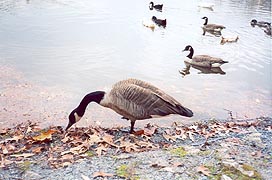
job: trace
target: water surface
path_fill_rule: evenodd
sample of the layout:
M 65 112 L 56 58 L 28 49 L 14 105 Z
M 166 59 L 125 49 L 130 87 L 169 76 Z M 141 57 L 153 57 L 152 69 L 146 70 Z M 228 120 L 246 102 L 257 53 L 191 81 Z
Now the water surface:
M 230 110 L 236 118 L 267 116 L 272 116 L 271 37 L 267 36 L 261 28 L 251 27 L 249 22 L 254 18 L 258 20 L 271 21 L 271 1 L 240 1 L 236 0 L 208 1 L 215 4 L 214 11 L 198 8 L 199 1 L 181 1 L 175 0 L 164 2 L 164 8 L 162 12 L 150 11 L 148 7 L 149 1 L 102 0 L 1 0 L 0 5 L 0 65 L 6 65 L 14 67 L 32 82 L 46 86 L 56 86 L 72 95 L 66 101 L 68 108 L 63 111 L 67 113 L 76 106 L 82 97 L 88 92 L 103 89 L 120 80 L 131 77 L 144 80 L 156 85 L 194 111 L 195 115 L 193 119 L 228 118 Z M 193 46 L 196 54 L 208 54 L 230 62 L 222 66 L 224 74 L 204 74 L 192 67 L 189 74 L 184 77 L 178 72 L 185 68 L 184 60 L 187 53 L 181 52 L 188 43 Z M 209 17 L 209 22 L 223 25 L 228 27 L 222 31 L 222 36 L 240 36 L 237 43 L 221 45 L 220 38 L 208 34 L 202 37 L 202 33 L 203 15 Z M 94 104 L 88 110 L 88 116 L 99 121 L 119 120 L 119 116 L 110 111 L 101 109 Z M 155 27 L 154 31 L 142 25 L 142 19 L 149 19 L 154 15 L 168 20 L 166 28 Z M 170 117 L 174 120 L 181 119 L 180 117 Z

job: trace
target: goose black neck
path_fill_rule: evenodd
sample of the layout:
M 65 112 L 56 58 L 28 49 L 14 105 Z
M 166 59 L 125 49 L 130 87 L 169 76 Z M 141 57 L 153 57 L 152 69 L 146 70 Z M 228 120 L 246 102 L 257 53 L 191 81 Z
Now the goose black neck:
M 203 25 L 207 25 L 208 21 L 208 18 L 205 18 L 205 21 Z
M 103 98 L 105 94 L 105 92 L 103 91 L 96 91 L 91 93 L 90 93 L 86 95 L 85 96 L 81 101 L 79 105 L 76 109 L 77 114 L 82 117 L 84 114 L 87 107 L 90 102 L 95 102 L 99 104 L 100 102 Z
M 192 59 L 194 52 L 194 50 L 191 46 L 189 55 L 186 56 L 191 59 Z

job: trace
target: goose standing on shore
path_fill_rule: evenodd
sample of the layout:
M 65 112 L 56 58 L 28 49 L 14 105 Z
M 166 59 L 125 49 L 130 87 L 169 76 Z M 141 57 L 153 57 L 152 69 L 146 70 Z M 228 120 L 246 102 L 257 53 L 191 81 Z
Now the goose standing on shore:
M 208 31 L 220 32 L 221 34 L 222 29 L 225 29 L 225 26 L 221 25 L 213 24 L 208 24 L 208 19 L 205 15 L 202 19 L 206 20 L 205 21 L 202 28 L 203 28 L 203 35 L 205 35 L 205 32 Z
M 120 81 L 113 85 L 112 89 L 108 92 L 101 91 L 97 91 L 87 94 L 81 101 L 77 108 L 72 111 L 69 116 L 69 121 L 68 125 L 65 130 L 67 130 L 74 124 L 80 120 L 83 116 L 87 107 L 90 102 L 95 102 L 103 106 L 111 109 L 123 116 L 123 119 L 127 119 L 131 121 L 130 133 L 134 133 L 134 125 L 136 120 L 141 120 L 158 117 L 165 116 L 172 114 L 177 114 L 182 116 L 191 117 L 193 116 L 193 112 L 189 109 L 183 106 L 176 100 L 172 97 L 156 87 L 146 82 L 140 80 L 134 79 L 128 79 L 126 80 Z
M 201 55 L 193 56 L 194 52 L 194 50 L 191 45 L 187 45 L 183 51 L 190 51 L 189 55 L 187 55 L 187 60 L 186 58 L 185 62 L 190 64 L 193 65 L 204 67 L 210 68 L 215 67 L 219 67 L 223 64 L 228 62 L 223 60 L 220 58 L 212 57 L 208 55 Z

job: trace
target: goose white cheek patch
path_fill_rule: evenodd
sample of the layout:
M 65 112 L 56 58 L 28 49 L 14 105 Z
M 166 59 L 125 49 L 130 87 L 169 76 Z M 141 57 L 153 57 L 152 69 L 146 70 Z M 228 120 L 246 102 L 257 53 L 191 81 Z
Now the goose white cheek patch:
M 80 116 L 75 112 L 74 114 L 76 122 L 77 122 L 83 117 Z

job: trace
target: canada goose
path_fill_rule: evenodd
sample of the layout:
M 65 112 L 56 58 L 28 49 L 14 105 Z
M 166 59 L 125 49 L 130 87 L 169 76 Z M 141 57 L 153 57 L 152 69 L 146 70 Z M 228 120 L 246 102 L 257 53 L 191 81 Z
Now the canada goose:
M 163 19 L 159 19 L 154 16 L 152 17 L 152 21 L 156 23 L 157 25 L 165 27 L 167 22 L 166 23 L 166 19 L 162 20 Z
M 163 4 L 159 4 L 155 5 L 154 4 L 153 2 L 150 2 L 149 6 L 150 10 L 153 10 L 153 8 L 157 10 L 162 11 Z
M 208 24 L 208 19 L 205 15 L 205 17 L 201 18 L 205 20 L 205 21 L 203 25 L 205 25 L 201 28 L 203 28 L 203 34 L 204 36 L 206 31 L 210 31 L 221 32 L 223 28 L 224 30 L 225 28 L 225 26 L 214 24 Z
M 187 55 L 188 58 L 184 61 L 192 65 L 198 66 L 211 68 L 214 67 L 218 67 L 225 63 L 229 63 L 226 61 L 224 61 L 220 58 L 213 57 L 206 55 L 198 55 L 193 57 L 194 51 L 194 50 L 191 45 L 187 45 L 183 51 L 190 51 L 189 55 Z
M 256 19 L 252 19 L 250 25 L 251 23 L 251 26 L 255 27 L 256 24 L 258 27 L 263 27 L 270 26 L 271 28 L 271 23 L 263 21 L 257 21 Z
M 84 114 L 87 106 L 91 102 L 95 102 L 103 106 L 111 109 L 123 116 L 123 119 L 129 119 L 131 122 L 131 126 L 130 133 L 134 133 L 134 125 L 136 120 L 141 120 L 174 114 L 178 114 L 182 116 L 191 117 L 193 116 L 193 112 L 189 109 L 183 106 L 176 100 L 172 97 L 156 87 L 146 82 L 140 80 L 134 79 L 129 79 L 120 81 L 113 85 L 111 90 L 109 92 L 99 91 L 93 92 L 86 95 L 81 101 L 77 108 L 76 108 L 70 113 L 68 126 L 66 127 L 66 131 L 74 124 L 80 120 Z
M 209 9 L 209 10 L 213 11 L 214 4 L 212 3 L 204 2 L 200 2 L 198 5 L 198 7 L 203 8 Z
M 236 37 L 223 37 L 222 35 L 220 44 L 222 45 L 226 43 L 228 43 L 237 42 L 239 38 L 238 36 Z
M 267 25 L 264 30 L 264 31 L 266 34 L 271 36 L 271 26 L 269 26 Z

